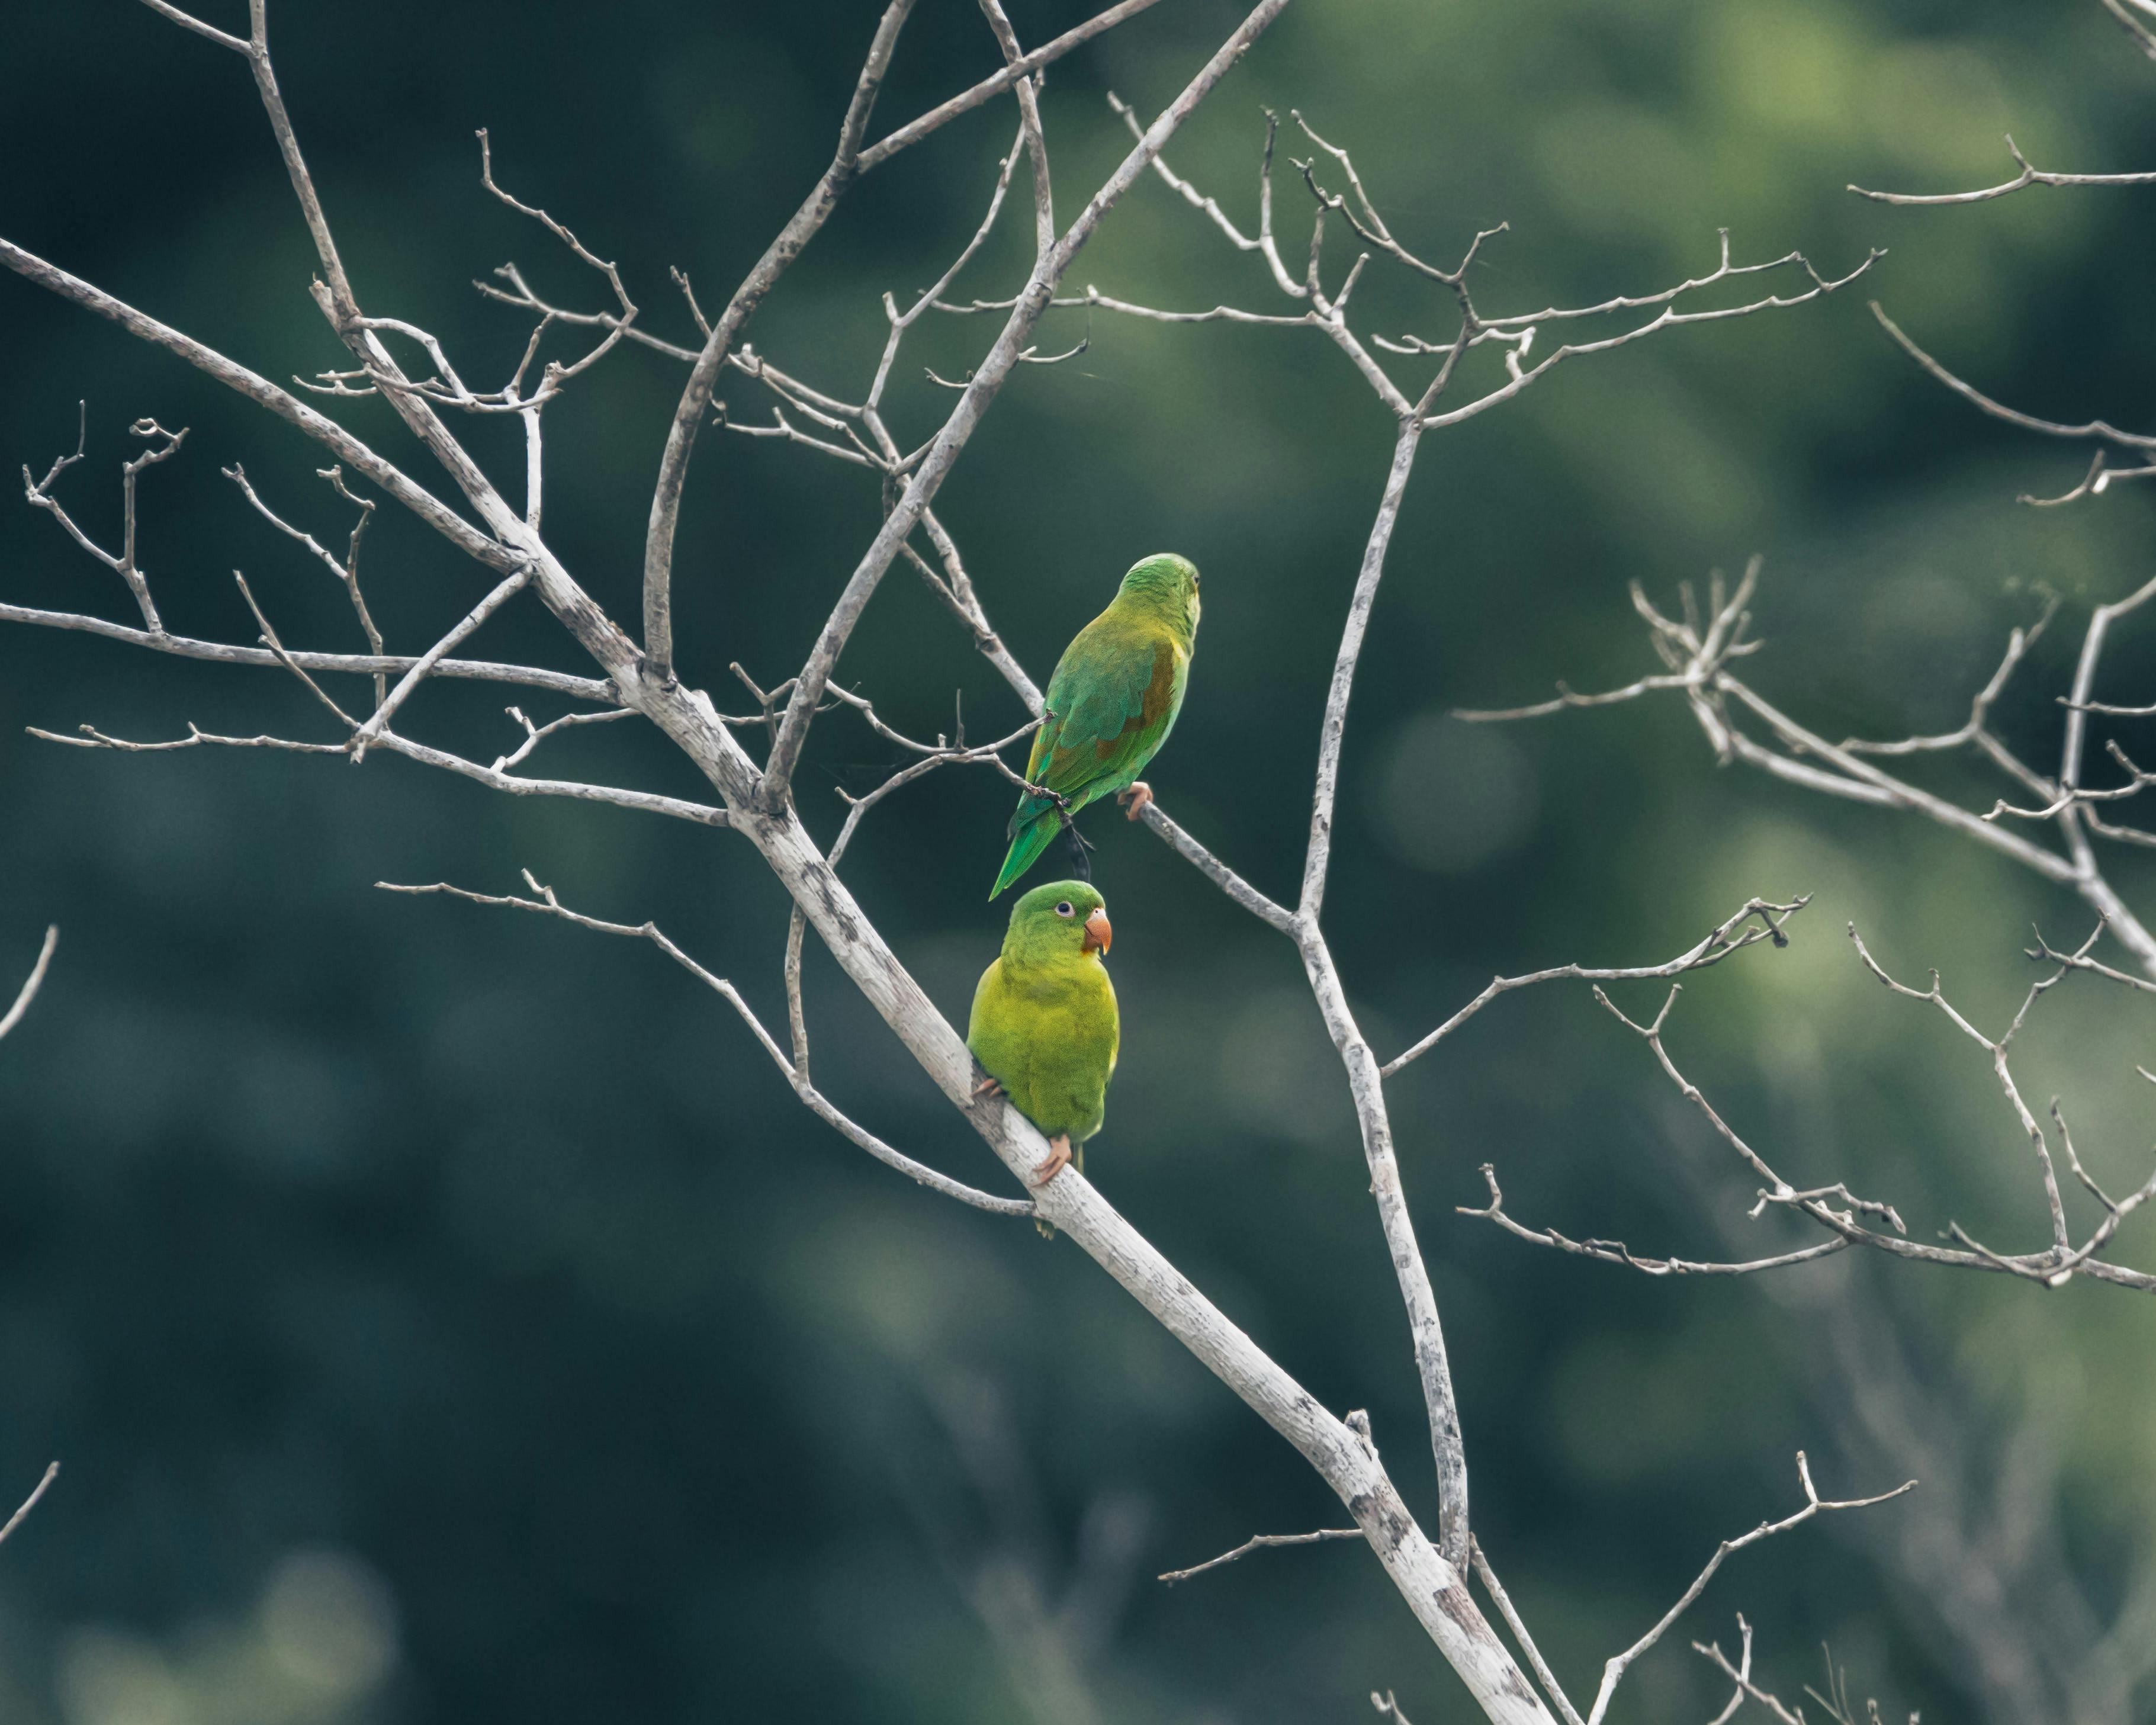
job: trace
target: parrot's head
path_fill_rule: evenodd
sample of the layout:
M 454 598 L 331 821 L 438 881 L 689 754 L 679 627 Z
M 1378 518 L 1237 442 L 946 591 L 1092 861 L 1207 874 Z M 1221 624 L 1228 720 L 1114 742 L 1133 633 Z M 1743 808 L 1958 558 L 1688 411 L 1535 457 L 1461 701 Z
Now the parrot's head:
M 1119 593 L 1162 608 L 1178 624 L 1187 640 L 1194 635 L 1200 615 L 1199 573 L 1191 561 L 1173 553 L 1158 553 L 1142 559 L 1123 577 Z
M 1027 964 L 1096 957 L 1108 951 L 1112 936 L 1101 895 L 1089 883 L 1064 880 L 1040 886 L 1025 893 L 1014 906 L 1003 950 L 1005 956 Z

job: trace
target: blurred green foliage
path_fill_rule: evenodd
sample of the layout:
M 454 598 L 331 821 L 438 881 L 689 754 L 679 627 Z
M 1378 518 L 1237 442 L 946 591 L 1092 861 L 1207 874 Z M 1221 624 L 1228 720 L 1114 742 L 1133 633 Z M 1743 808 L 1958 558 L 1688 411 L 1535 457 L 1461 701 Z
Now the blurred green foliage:
M 1260 1722 L 1356 1717 L 1373 1686 L 1420 1722 L 1465 1707 L 1367 1557 L 1346 1546 L 1269 1553 L 1171 1591 L 1149 1579 L 1265 1531 L 1337 1518 L 1304 1467 L 1064 1242 L 958 1209 L 895 1178 L 803 1113 L 725 1007 L 640 946 L 442 901 L 392 899 L 377 879 L 510 889 L 526 866 L 598 914 L 654 918 L 775 1019 L 784 907 L 747 846 L 648 817 L 491 797 L 383 757 L 84 754 L 23 735 L 83 721 L 123 735 L 324 733 L 289 682 L 163 660 L 78 636 L 0 630 L 0 959 L 64 938 L 45 996 L 0 1058 L 0 1488 L 68 1470 L 0 1561 L 0 1712 L 66 1725 L 817 1718 Z M 2094 5 L 1532 0 L 1500 9 L 1369 0 L 1295 7 L 1203 110 L 1170 160 L 1248 224 L 1255 219 L 1260 108 L 1296 109 L 1354 153 L 1388 220 L 1426 256 L 1507 220 L 1475 281 L 1486 310 L 1649 290 L 1710 268 L 1724 226 L 1743 261 L 1800 248 L 1829 274 L 1887 246 L 1868 283 L 1825 302 L 1570 362 L 1516 405 L 1432 436 L 1393 554 L 1355 701 L 1328 924 L 1381 1052 L 1404 1046 L 1496 971 L 1660 961 L 1754 893 L 1816 895 L 1793 944 L 1698 978 L 1676 1009 L 1673 1046 L 1784 1167 L 1892 1195 L 1926 1238 L 1951 1219 L 2015 1245 L 2041 1238 L 2040 1199 L 1980 1055 L 1863 977 L 1838 931 L 1852 917 L 1902 973 L 1944 968 L 1955 998 L 1995 1028 L 2027 985 L 2020 932 L 2078 933 L 2086 913 L 1943 833 L 1718 771 L 1673 704 L 1471 732 L 1445 715 L 1651 670 L 1626 581 L 1768 560 L 1751 676 L 1829 736 L 1948 727 L 2046 588 L 2078 620 L 2148 575 L 2148 499 L 2114 494 L 2070 511 L 2011 501 L 2066 489 L 2086 456 L 1983 421 L 1925 380 L 1878 333 L 1875 293 L 1912 335 L 2000 398 L 2064 419 L 2143 410 L 2155 259 L 2146 193 L 2036 192 L 2001 203 L 1907 212 L 1842 187 L 1961 188 L 2007 177 L 2001 132 L 2046 167 L 2145 168 L 2156 160 L 2152 74 Z M 1512 1209 L 1700 1257 L 1784 1238 L 1646 1059 L 1583 991 L 1506 1000 L 1393 1086 L 1407 1179 L 1446 1320 L 1474 1469 L 1477 1527 L 1562 1672 L 1587 1693 L 1716 1542 L 1796 1502 L 1790 1452 L 1806 1447 L 1832 1495 L 1882 1489 L 1906 1466 L 1840 1478 L 1826 1459 L 1862 1424 L 1821 1339 L 1882 1323 L 1922 1367 L 1933 1437 L 1981 1457 L 2033 1430 L 2060 1456 L 2038 1511 L 2094 1609 L 2108 1612 L 2156 1522 L 2156 1316 L 2136 1296 L 1828 1264 L 1793 1288 L 1664 1283 L 1556 1258 L 1455 1214 L 1493 1160 Z M 502 182 L 620 260 L 650 326 L 690 328 L 665 274 L 722 301 L 825 160 L 874 8 L 552 1 L 276 8 L 281 79 L 362 299 L 439 332 L 469 377 L 507 372 L 525 339 L 466 285 L 513 254 L 549 290 L 597 305 L 599 286 L 479 187 L 472 133 L 490 126 Z M 1050 339 L 1091 337 L 1081 358 L 1023 370 L 943 495 L 993 617 L 1036 677 L 1134 557 L 1163 547 L 1206 571 L 1209 612 L 1191 701 L 1152 778 L 1166 806 L 1256 882 L 1287 891 L 1335 631 L 1383 471 L 1383 413 L 1337 354 L 1304 333 L 1058 316 Z M 1127 1051 L 1092 1170 L 1111 1198 L 1331 1406 L 1368 1406 L 1395 1475 L 1427 1513 L 1425 1440 L 1389 1267 L 1364 1192 L 1352 1117 L 1293 955 L 1160 847 L 1111 819 L 1093 824 L 1112 907 Z M 304 290 L 313 263 L 243 67 L 142 10 L 114 1 L 15 9 L 0 65 L 0 231 L 275 377 L 341 363 Z M 127 422 L 192 428 L 143 485 L 142 559 L 177 629 L 251 637 L 228 573 L 243 567 L 288 641 L 357 645 L 343 596 L 214 470 L 239 459 L 273 506 L 341 535 L 313 449 L 176 362 L 11 279 L 0 281 L 3 454 L 44 466 L 88 398 L 90 458 L 64 493 L 94 532 L 115 522 Z M 1866 1687 L 1929 1718 L 2002 1714 L 1908 1558 L 1907 1504 L 1732 1562 L 1695 1617 L 1630 1680 L 1620 1716 L 1692 1717 L 1717 1704 L 1689 1634 L 1734 1644 L 1732 1612 L 1759 1628 L 1760 1658 L 1793 1697 L 1822 1638 Z M 878 517 L 874 483 L 801 449 L 713 434 L 703 439 L 681 540 L 683 671 L 723 704 L 731 660 L 769 684 L 795 664 Z M 1014 125 L 1007 106 L 973 116 L 863 182 L 762 313 L 752 339 L 817 385 L 859 394 L 883 338 L 878 295 L 931 280 L 970 229 Z M 847 865 L 851 884 L 926 986 L 958 1015 L 1003 919 L 982 904 L 1009 794 L 984 773 L 932 777 L 875 814 Z M 552 411 L 549 536 L 598 598 L 631 617 L 650 480 L 680 371 L 633 350 Z M 1056 68 L 1044 97 L 1061 208 L 1075 209 L 1125 146 L 1103 90 L 1157 106 L 1233 23 L 1218 0 L 1174 0 Z M 2025 1084 L 2061 1093 L 2098 1173 L 2130 1185 L 2146 1158 L 2145 1022 L 2129 999 L 2061 990 L 2028 1033 Z M 842 674 L 915 733 L 1017 721 L 1015 701 L 902 572 L 879 596 Z M 1263 270 L 1149 179 L 1081 257 L 1073 280 L 1169 305 L 1277 307 Z M 963 1175 L 996 1171 L 811 943 L 819 1079 L 875 1130 Z M 393 643 L 426 642 L 473 601 L 473 570 L 384 509 L 367 552 L 369 591 Z M 125 617 L 126 596 L 26 507 L 0 509 L 0 598 Z M 975 9 L 923 0 L 880 110 L 887 126 L 996 64 Z M 990 327 L 978 318 L 924 324 L 891 398 L 901 437 L 918 438 Z M 821 723 L 799 784 L 827 832 L 890 752 L 842 713 Z M 697 793 L 662 747 L 614 726 L 546 747 L 552 768 Z M 490 759 L 512 740 L 506 692 L 433 687 L 411 714 L 418 733 Z M 2053 748 L 2069 639 L 2045 643 L 2005 717 L 2031 749 Z M 1445 302 L 1373 266 L 1359 322 L 1441 337 Z M 536 606 L 489 625 L 489 649 L 578 668 Z M 961 292 L 1007 294 L 1022 277 L 1023 220 L 1008 222 Z M 2113 698 L 2143 701 L 2156 666 L 2144 627 L 2108 661 Z M 1012 7 L 1037 42 L 1089 8 Z M 378 403 L 345 417 L 414 468 Z M 1307 230 L 1299 182 L 1277 191 L 1291 254 Z M 511 427 L 469 428 L 513 474 Z

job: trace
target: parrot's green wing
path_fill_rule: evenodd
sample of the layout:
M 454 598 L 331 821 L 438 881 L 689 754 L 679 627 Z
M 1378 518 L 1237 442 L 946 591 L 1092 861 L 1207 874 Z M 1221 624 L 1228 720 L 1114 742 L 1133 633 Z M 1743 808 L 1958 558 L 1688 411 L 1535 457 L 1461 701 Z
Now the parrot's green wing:
M 1118 615 L 1111 609 L 1081 632 L 1060 660 L 1045 697 L 1049 716 L 1036 735 L 1025 774 L 1029 782 L 1058 793 L 1070 813 L 1130 785 L 1164 742 L 1180 711 L 1189 657 L 1165 628 Z M 1061 829 L 1063 811 L 1053 798 L 1022 793 L 1009 827 L 1012 845 L 991 896 L 992 900 L 1023 874 Z

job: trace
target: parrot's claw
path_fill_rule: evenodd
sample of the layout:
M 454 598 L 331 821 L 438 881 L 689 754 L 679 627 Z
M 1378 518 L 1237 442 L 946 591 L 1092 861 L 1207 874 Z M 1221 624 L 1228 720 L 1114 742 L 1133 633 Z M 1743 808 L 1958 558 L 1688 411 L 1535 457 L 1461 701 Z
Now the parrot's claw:
M 1005 1094 L 999 1082 L 992 1076 L 984 1078 L 973 1087 L 973 1095 L 978 1098 L 998 1098 Z
M 1149 786 L 1144 781 L 1136 781 L 1116 796 L 1117 803 L 1125 809 L 1127 819 L 1132 821 L 1139 819 L 1144 810 L 1155 799 Z
M 1020 780 L 1024 795 L 1040 799 L 1055 807 L 1067 824 L 1072 818 L 1073 813 L 1069 797 L 1045 785 Z
M 1058 1135 L 1050 1140 L 1050 1153 L 1029 1183 L 1036 1189 L 1045 1187 L 1072 1161 L 1071 1142 L 1066 1135 Z

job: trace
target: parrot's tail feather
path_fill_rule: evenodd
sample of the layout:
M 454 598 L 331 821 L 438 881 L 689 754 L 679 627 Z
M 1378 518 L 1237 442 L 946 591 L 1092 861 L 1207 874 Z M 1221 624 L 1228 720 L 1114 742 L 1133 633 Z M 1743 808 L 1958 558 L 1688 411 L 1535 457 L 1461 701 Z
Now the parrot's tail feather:
M 1060 812 L 1051 808 L 1045 810 L 1014 837 L 988 898 L 993 901 L 1023 875 L 1055 839 L 1065 824 Z
M 1034 822 L 1044 814 L 1055 806 L 1050 799 L 1023 794 L 1007 826 L 1006 837 L 1014 840 Z

